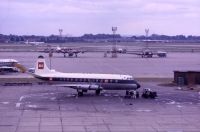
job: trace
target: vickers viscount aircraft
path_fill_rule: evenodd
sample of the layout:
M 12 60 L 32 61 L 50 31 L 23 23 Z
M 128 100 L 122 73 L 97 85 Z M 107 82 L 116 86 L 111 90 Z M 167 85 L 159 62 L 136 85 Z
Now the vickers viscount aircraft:
M 101 90 L 125 90 L 126 92 L 126 96 L 131 96 L 136 95 L 134 96 L 139 96 L 139 94 L 136 90 L 140 88 L 140 84 L 134 80 L 132 76 L 128 75 L 110 74 L 97 74 L 77 73 L 64 73 L 58 72 L 54 70 L 50 70 L 47 66 L 45 62 L 45 60 L 43 56 L 39 56 L 37 61 L 36 63 L 34 76 L 39 79 L 50 82 L 52 84 L 57 85 L 55 86 L 60 86 L 72 88 L 77 90 L 79 96 L 82 96 L 84 92 L 86 92 L 89 90 L 94 90 L 96 91 L 96 95 L 100 95 Z

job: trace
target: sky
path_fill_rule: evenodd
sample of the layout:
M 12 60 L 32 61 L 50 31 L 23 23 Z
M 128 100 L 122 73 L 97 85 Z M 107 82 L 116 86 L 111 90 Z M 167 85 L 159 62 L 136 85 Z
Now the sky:
M 112 32 L 111 27 L 117 27 L 117 33 L 123 35 L 145 35 L 145 29 L 149 28 L 149 35 L 153 34 L 174 35 L 200 35 L 200 0 L 1 0 L 0 5 L 0 34 L 33 35 L 58 35 L 59 33 L 58 29 L 63 29 L 63 35 L 72 36 L 80 36 L 87 33 L 97 34 L 102 33 L 111 34 Z

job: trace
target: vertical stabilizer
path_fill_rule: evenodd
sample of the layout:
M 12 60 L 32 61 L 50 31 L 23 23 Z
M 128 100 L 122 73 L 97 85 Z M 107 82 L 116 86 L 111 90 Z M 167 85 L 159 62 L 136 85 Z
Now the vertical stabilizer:
M 39 56 L 35 66 L 35 74 L 38 75 L 45 74 L 46 73 L 50 73 L 51 71 L 47 66 L 45 60 L 43 56 Z

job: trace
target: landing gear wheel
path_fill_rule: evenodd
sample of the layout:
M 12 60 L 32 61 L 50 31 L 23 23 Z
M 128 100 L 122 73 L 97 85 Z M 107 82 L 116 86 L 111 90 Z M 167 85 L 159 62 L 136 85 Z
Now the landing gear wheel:
M 78 96 L 83 96 L 83 92 L 78 92 Z
M 126 91 L 126 96 L 129 96 L 129 91 Z
M 78 96 L 83 96 L 83 91 L 77 90 L 78 94 Z
M 130 91 L 129 94 L 130 97 L 133 97 L 134 96 L 134 92 L 132 91 Z
M 137 90 L 136 94 L 136 98 L 139 98 L 139 92 Z
M 88 90 L 84 89 L 83 91 L 82 89 L 82 92 L 87 93 Z
M 130 93 L 127 89 L 125 96 L 125 98 L 130 98 Z
M 96 95 L 100 95 L 101 89 L 100 91 L 99 89 L 95 91 L 95 93 Z

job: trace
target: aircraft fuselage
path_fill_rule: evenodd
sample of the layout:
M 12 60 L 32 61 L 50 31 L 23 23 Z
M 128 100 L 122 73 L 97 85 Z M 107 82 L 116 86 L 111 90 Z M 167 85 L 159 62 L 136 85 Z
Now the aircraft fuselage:
M 87 87 L 83 87 L 77 88 L 77 87 L 74 89 L 81 89 L 94 90 L 98 89 L 113 90 L 135 90 L 141 87 L 140 86 L 135 80 L 129 80 L 111 79 L 106 79 L 84 78 L 73 78 L 55 77 L 44 77 L 35 75 L 35 77 L 44 81 L 46 81 L 51 84 L 68 84 L 66 83 L 73 84 L 91 84 Z

